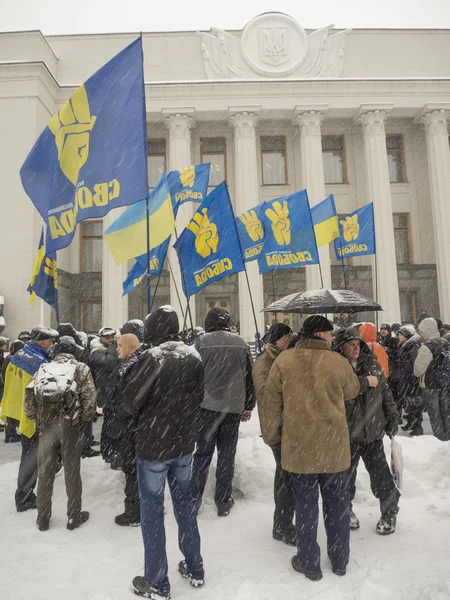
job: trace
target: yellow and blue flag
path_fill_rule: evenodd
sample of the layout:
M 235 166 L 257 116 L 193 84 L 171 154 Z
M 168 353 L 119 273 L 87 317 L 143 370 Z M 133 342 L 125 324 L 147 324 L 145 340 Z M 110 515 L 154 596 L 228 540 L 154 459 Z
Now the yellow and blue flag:
M 257 259 L 262 250 L 264 241 L 264 229 L 262 221 L 262 212 L 265 204 L 263 203 L 251 209 L 236 217 L 236 222 L 239 236 L 244 255 L 245 262 L 249 262 Z
M 262 222 L 265 233 L 263 249 L 258 257 L 259 272 L 263 273 L 269 270 L 286 269 L 302 266 L 318 264 L 319 260 L 313 224 L 307 193 L 303 190 L 288 196 L 265 202 L 262 214 Z
M 147 263 L 147 254 L 136 257 L 136 261 L 123 284 L 123 296 L 129 293 L 138 287 L 147 274 L 146 261 Z M 150 274 L 154 276 L 159 276 L 162 271 L 166 257 L 168 248 L 170 241 L 170 237 L 160 245 L 150 251 L 149 263 L 150 267 Z
M 117 218 L 114 222 L 104 233 L 104 239 L 114 259 L 117 264 L 147 253 L 147 201 L 144 200 L 133 205 Z M 150 194 L 148 202 L 150 235 L 150 249 L 155 248 L 163 243 L 174 232 L 174 217 L 171 196 L 169 190 L 166 174 L 164 172 L 157 186 Z
M 355 256 L 368 255 L 376 254 L 376 244 L 373 203 L 368 204 L 344 217 L 339 219 L 340 237 L 334 241 L 335 246 L 336 258 L 341 260 Z
M 168 181 L 170 192 L 174 202 L 178 205 L 191 201 L 201 203 L 206 198 L 210 172 L 210 167 L 211 163 L 205 163 L 203 164 L 193 165 L 184 169 L 171 171 L 168 176 Z
M 137 202 L 148 197 L 147 150 L 147 135 L 145 105 L 142 40 L 139 38 L 123 50 L 99 70 L 78 89 L 50 121 L 36 142 L 20 171 L 23 187 L 48 226 L 46 246 L 48 252 L 53 252 L 69 245 L 72 241 L 77 223 L 86 219 L 103 217 L 112 209 Z
M 334 196 L 330 195 L 324 200 L 311 208 L 311 211 L 316 239 L 317 246 L 320 247 L 328 244 L 340 236 L 338 221 L 335 205 Z
M 30 283 L 27 290 L 30 294 L 30 304 L 33 305 L 36 297 L 37 296 L 55 309 L 57 321 L 59 322 L 58 299 L 58 284 L 57 267 L 56 252 L 50 253 L 45 253 L 44 234 L 44 227 L 42 227 L 41 235 Z
M 192 296 L 211 283 L 218 281 L 227 276 L 245 269 L 232 208 L 226 183 L 222 182 L 206 198 L 197 210 L 192 219 L 183 231 L 174 245 L 178 258 L 182 275 L 183 289 L 186 297 Z

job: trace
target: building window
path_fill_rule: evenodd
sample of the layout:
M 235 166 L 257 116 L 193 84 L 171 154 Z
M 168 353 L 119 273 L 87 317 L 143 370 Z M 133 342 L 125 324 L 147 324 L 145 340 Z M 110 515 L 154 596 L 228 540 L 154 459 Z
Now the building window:
M 230 314 L 230 298 L 229 297 L 225 298 L 205 298 L 205 317 L 211 309 L 216 308 L 221 308 L 225 310 Z
M 402 183 L 406 181 L 404 161 L 403 142 L 403 135 L 387 135 L 386 139 L 388 162 L 390 183 Z
M 157 185 L 165 168 L 166 160 L 166 139 L 148 139 L 148 170 L 149 188 L 155 188 Z
M 283 323 L 287 325 L 293 330 L 293 313 L 265 313 L 265 325 L 271 325 L 277 323 Z M 269 294 L 267 303 L 270 304 L 280 298 Z
M 322 150 L 324 170 L 325 180 L 325 184 L 340 184 L 347 183 L 344 140 L 344 135 L 340 135 L 336 136 L 322 136 Z
M 80 329 L 86 333 L 97 334 L 102 326 L 102 306 L 101 302 L 80 302 Z
M 262 173 L 263 185 L 283 185 L 287 183 L 286 150 L 286 140 L 285 136 L 261 136 Z
M 400 291 L 400 301 L 401 317 L 402 323 L 416 323 L 417 318 L 416 305 L 416 293 L 411 291 Z
M 412 264 L 410 230 L 409 215 L 408 213 L 395 213 L 393 216 L 394 233 L 397 264 Z
M 153 300 L 153 294 L 152 296 L 152 304 L 151 309 L 152 311 L 162 306 L 169 305 L 170 303 L 170 296 L 158 296 Z M 148 308 L 147 299 L 141 301 L 141 317 L 144 322 L 146 318 L 148 314 Z M 153 293 L 152 289 L 151 291 L 152 295 Z
M 201 138 L 200 143 L 201 164 L 211 162 L 209 182 L 209 186 L 216 186 L 226 179 L 226 142 L 225 138 Z
M 81 223 L 80 254 L 80 272 L 102 272 L 102 261 L 103 245 L 102 241 L 103 231 L 103 225 L 102 220 L 94 220 L 92 221 L 85 221 Z

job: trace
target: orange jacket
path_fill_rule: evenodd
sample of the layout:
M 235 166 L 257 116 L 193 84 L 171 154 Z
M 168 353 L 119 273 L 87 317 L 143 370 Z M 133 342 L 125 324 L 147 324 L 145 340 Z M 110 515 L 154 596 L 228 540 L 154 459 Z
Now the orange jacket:
M 359 328 L 359 332 L 371 351 L 375 355 L 383 370 L 385 377 L 388 378 L 389 374 L 388 357 L 386 352 L 382 346 L 377 342 L 377 333 L 376 326 L 371 323 L 365 323 Z

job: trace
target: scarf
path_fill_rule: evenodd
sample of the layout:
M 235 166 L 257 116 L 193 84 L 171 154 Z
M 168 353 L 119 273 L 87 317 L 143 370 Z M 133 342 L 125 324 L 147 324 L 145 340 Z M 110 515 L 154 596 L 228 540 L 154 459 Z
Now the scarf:
M 127 358 L 122 361 L 119 367 L 119 371 L 120 377 L 124 377 L 126 374 L 131 368 L 138 360 L 140 357 L 142 350 L 138 349 L 127 357 Z

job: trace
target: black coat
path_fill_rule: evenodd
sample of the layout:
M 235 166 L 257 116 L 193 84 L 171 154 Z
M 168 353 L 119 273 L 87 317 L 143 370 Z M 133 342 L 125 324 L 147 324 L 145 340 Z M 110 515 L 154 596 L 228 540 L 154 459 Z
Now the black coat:
M 421 339 L 420 335 L 416 334 L 398 346 L 395 369 L 392 375 L 392 379 L 396 392 L 396 400 L 401 401 L 408 397 L 413 398 L 420 394 L 419 379 L 414 376 L 414 363 L 418 353 L 421 343 Z
M 105 345 L 98 340 L 92 347 L 89 358 L 89 363 L 97 390 L 97 405 L 103 408 L 104 406 L 108 407 L 114 397 L 116 387 L 119 377 L 119 360 L 117 354 L 116 344 Z
M 128 380 L 123 396 L 124 402 L 118 418 L 136 416 L 137 426 L 135 438 L 136 456 L 141 459 L 160 461 L 180 458 L 194 451 L 196 436 L 196 420 L 200 404 L 203 398 L 204 375 L 202 361 L 194 347 L 186 345 L 178 339 L 178 319 L 175 312 L 170 307 L 162 307 L 147 317 L 145 328 L 145 343 L 153 347 L 142 353 Z

